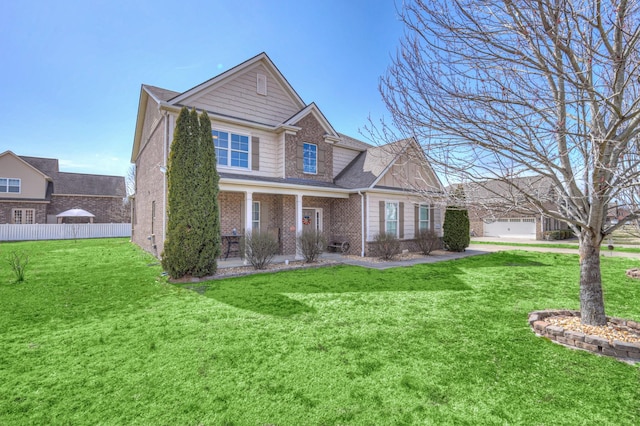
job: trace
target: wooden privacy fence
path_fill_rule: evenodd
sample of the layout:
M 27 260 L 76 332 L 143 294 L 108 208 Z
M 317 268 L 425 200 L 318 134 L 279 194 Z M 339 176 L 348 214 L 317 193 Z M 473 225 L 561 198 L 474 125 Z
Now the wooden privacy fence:
M 119 237 L 131 237 L 131 223 L 95 223 L 93 224 L 0 224 L 0 241 L 50 240 L 67 239 L 102 238 Z

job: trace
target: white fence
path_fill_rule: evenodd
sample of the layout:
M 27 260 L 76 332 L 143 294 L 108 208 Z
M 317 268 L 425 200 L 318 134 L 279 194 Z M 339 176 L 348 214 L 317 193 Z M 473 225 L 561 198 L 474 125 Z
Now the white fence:
M 131 237 L 131 224 L 127 223 L 98 223 L 95 224 L 0 224 L 0 241 L 48 240 L 67 239 L 101 238 L 120 237 Z

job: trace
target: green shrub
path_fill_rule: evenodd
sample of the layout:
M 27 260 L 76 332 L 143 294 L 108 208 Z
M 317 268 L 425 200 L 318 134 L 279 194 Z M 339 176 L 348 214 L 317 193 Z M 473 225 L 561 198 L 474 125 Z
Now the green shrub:
M 276 236 L 268 232 L 248 231 L 241 241 L 241 253 L 246 260 L 257 270 L 264 270 L 270 264 L 273 259 L 279 252 L 279 244 Z
M 375 256 L 379 257 L 385 260 L 392 260 L 396 255 L 400 253 L 400 241 L 396 235 L 392 233 L 383 232 L 378 234 L 374 238 L 374 243 L 373 248 Z
M 415 240 L 418 247 L 421 252 L 425 255 L 429 255 L 432 251 L 437 249 L 441 247 L 441 242 L 440 238 L 435 231 L 426 229 L 422 229 L 417 232 Z
M 204 112 L 199 117 L 196 111 L 182 108 L 177 120 L 167 168 L 167 231 L 162 258 L 162 266 L 172 278 L 179 278 L 186 275 L 201 277 L 214 274 L 217 268 L 217 258 L 220 253 L 220 225 L 218 201 L 219 177 L 216 168 L 215 149 L 208 115 Z
M 469 246 L 470 240 L 470 224 L 467 210 L 462 208 L 454 207 L 447 207 L 443 227 L 443 242 L 446 248 L 451 251 L 462 252 Z
M 547 240 L 562 240 L 571 238 L 574 236 L 572 231 L 569 229 L 561 229 L 563 230 L 545 231 L 544 234 L 544 239 Z
M 312 231 L 304 231 L 297 237 L 298 243 L 305 261 L 307 263 L 315 262 L 323 251 L 327 243 L 327 240 L 323 233 L 314 230 Z

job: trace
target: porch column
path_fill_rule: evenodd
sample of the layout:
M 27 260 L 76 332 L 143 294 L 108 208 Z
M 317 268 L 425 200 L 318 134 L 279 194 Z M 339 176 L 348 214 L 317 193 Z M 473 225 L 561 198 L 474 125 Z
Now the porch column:
M 303 228 L 302 227 L 303 213 L 302 194 L 296 194 L 296 255 L 295 259 L 299 260 L 303 259 L 302 252 L 299 242 L 297 237 L 301 234 Z
M 248 191 L 245 194 L 245 216 L 244 221 L 245 229 L 244 231 L 245 235 L 252 231 L 252 215 L 253 199 L 252 197 L 254 192 Z

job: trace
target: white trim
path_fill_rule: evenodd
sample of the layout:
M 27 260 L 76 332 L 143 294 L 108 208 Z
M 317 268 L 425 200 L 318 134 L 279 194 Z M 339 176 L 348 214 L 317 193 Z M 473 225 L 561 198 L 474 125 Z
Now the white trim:
M 7 180 L 6 191 L 0 191 L 1 194 L 21 194 L 22 185 L 21 178 L 9 177 L 4 177 L 0 176 L 0 179 L 5 179 Z M 13 179 L 13 181 L 18 181 L 18 192 L 13 192 L 9 191 L 10 183 Z
M 260 231 L 261 227 L 261 218 L 262 214 L 261 209 L 261 205 L 260 201 L 252 201 L 252 206 L 251 204 L 252 209 L 251 214 L 251 230 L 256 229 L 254 226 L 254 222 L 257 222 L 254 218 L 254 212 L 255 214 L 254 208 L 257 204 L 258 209 L 257 210 L 258 215 L 257 226 L 258 231 Z
M 319 233 L 323 231 L 323 208 L 317 207 L 315 207 L 303 206 L 303 211 L 306 210 L 313 210 L 314 212 L 314 219 L 316 222 L 316 229 Z
M 379 233 L 385 232 L 386 234 L 387 230 L 387 223 L 388 221 L 386 213 L 387 211 L 387 204 L 394 204 L 396 207 L 396 220 L 395 218 L 396 226 L 396 237 L 399 237 L 400 220 L 399 219 L 400 211 L 399 206 L 400 202 L 396 200 L 385 200 L 385 206 L 383 214 L 384 214 L 384 230 L 380 230 Z
M 215 150 L 220 149 L 215 146 L 215 138 L 213 136 L 213 132 L 224 133 L 228 134 L 227 158 L 227 164 L 223 165 L 218 162 L 219 157 L 216 152 L 217 168 L 224 170 L 239 170 L 248 171 L 252 170 L 252 135 L 249 133 L 245 133 L 218 127 L 212 127 L 212 135 Z M 248 138 L 247 145 L 248 146 L 247 153 L 247 167 L 235 166 L 230 165 L 231 161 L 231 152 L 245 152 L 238 150 L 232 150 L 231 146 L 232 142 L 232 135 L 235 135 Z

